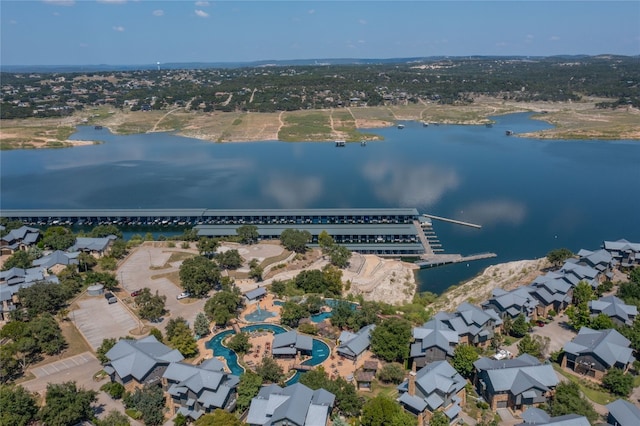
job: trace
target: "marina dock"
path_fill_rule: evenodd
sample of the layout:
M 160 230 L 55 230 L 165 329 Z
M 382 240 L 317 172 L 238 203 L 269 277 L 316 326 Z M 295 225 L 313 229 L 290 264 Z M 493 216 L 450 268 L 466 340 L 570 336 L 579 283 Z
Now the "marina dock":
M 438 216 L 426 214 L 423 214 L 423 216 L 432 219 L 447 222 L 461 225 L 475 228 L 479 229 L 483 227 L 480 225 L 462 221 L 457 220 Z
M 423 269 L 450 264 L 467 262 L 497 257 L 496 253 L 481 253 L 467 256 L 463 256 L 459 254 L 441 254 L 425 255 L 420 258 L 423 260 L 414 263 Z

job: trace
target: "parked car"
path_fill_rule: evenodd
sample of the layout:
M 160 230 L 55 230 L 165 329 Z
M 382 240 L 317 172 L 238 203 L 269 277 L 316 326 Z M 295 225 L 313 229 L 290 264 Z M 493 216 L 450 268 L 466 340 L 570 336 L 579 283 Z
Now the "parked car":
M 543 320 L 538 320 L 536 323 L 538 327 L 544 327 L 545 323 Z
M 192 295 L 188 292 L 183 292 L 178 295 L 175 297 L 179 300 L 190 297 Z
M 117 303 L 118 300 L 117 299 L 113 293 L 108 292 L 104 294 L 105 299 L 107 300 L 109 304 Z
M 131 297 L 135 297 L 142 293 L 142 290 L 140 289 L 138 289 L 131 292 Z

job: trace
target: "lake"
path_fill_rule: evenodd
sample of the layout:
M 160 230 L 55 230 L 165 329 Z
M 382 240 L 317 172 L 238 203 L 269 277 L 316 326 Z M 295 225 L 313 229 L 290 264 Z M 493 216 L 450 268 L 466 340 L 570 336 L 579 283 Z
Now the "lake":
M 498 258 L 419 272 L 421 289 L 438 292 L 476 274 L 489 264 L 545 256 L 548 251 L 560 247 L 597 249 L 604 239 L 640 240 L 640 141 L 565 141 L 528 139 L 505 135 L 505 129 L 519 133 L 547 128 L 549 124 L 528 118 L 530 114 L 513 114 L 496 117 L 494 127 L 446 125 L 424 127 L 418 122 L 403 122 L 405 129 L 391 128 L 364 130 L 382 135 L 385 141 L 349 144 L 344 148 L 336 148 L 333 142 L 286 143 L 276 142 L 213 143 L 162 133 L 117 136 L 91 127 L 80 127 L 72 139 L 102 140 L 102 144 L 69 149 L 1 151 L 1 207 L 5 209 L 50 208 L 339 208 L 416 207 L 421 212 L 482 224 L 482 230 L 434 221 L 434 228 L 446 252 L 468 254 L 490 251 L 498 254 Z

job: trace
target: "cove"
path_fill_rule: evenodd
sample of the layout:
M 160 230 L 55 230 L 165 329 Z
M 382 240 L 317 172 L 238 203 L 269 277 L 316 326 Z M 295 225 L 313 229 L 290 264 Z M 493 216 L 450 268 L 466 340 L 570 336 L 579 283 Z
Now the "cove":
M 489 264 L 544 256 L 552 249 L 565 246 L 573 251 L 598 248 L 603 240 L 627 239 L 640 242 L 640 200 L 637 184 L 640 180 L 640 143 L 636 141 L 596 141 L 540 140 L 505 136 L 505 130 L 521 133 L 550 127 L 545 123 L 532 119 L 524 113 L 495 117 L 494 127 L 447 125 L 423 127 L 421 123 L 403 121 L 404 129 L 390 128 L 365 130 L 381 135 L 385 140 L 361 146 L 357 142 L 338 149 L 333 142 L 286 143 L 276 142 L 211 143 L 164 133 L 113 135 L 106 129 L 79 127 L 73 139 L 100 140 L 103 144 L 66 149 L 1 151 L 0 156 L 0 206 L 5 209 L 54 208 L 315 208 L 416 207 L 419 211 L 481 224 L 481 230 L 435 221 L 433 226 L 446 252 L 468 254 L 488 251 L 497 253 L 499 258 L 418 272 L 421 290 L 439 292 L 478 273 Z

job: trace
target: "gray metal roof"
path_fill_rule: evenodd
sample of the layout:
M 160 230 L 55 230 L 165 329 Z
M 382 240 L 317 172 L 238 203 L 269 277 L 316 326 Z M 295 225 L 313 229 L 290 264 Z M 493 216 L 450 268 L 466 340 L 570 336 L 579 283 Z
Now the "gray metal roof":
M 357 357 L 369 347 L 371 343 L 370 333 L 375 329 L 375 324 L 371 324 L 362 328 L 356 333 L 354 337 L 348 340 L 344 341 L 341 340 L 341 344 L 337 348 L 337 352 L 340 354 L 345 354 L 352 357 Z
M 620 299 L 615 296 L 612 295 L 599 298 L 598 300 L 589 301 L 589 307 L 593 315 L 601 313 L 613 318 L 618 318 L 629 325 L 632 323 L 638 312 L 636 306 L 626 304 Z
M 523 423 L 521 423 L 517 426 L 534 425 L 561 426 L 589 426 L 590 424 L 586 417 L 575 414 L 570 414 L 556 417 L 552 417 L 541 409 L 537 408 L 528 408 L 522 415 Z
M 300 230 L 305 230 L 309 232 L 313 235 L 319 235 L 322 231 L 326 231 L 330 236 L 357 235 L 363 236 L 376 235 L 416 235 L 418 231 L 413 223 L 407 224 L 260 224 L 256 225 L 259 235 L 266 236 L 280 235 L 285 230 L 294 228 Z M 194 227 L 200 236 L 219 235 L 237 235 L 237 228 L 242 225 L 198 225 Z
M 106 354 L 110 364 L 121 378 L 131 376 L 140 381 L 153 369 L 160 363 L 165 363 L 182 361 L 184 358 L 179 351 L 172 349 L 161 343 L 153 336 L 148 336 L 139 340 L 119 340 Z
M 640 424 L 640 409 L 632 403 L 622 399 L 619 399 L 606 405 L 606 407 L 609 411 L 609 416 L 612 417 L 619 426 L 636 426 Z
M 592 354 L 602 361 L 608 367 L 613 367 L 616 363 L 627 364 L 634 361 L 633 351 L 630 347 L 630 341 L 623 336 L 617 331 L 612 329 L 602 330 L 594 330 L 587 327 L 582 327 L 572 341 L 565 344 L 563 348 L 566 352 L 575 355 Z
M 243 295 L 250 301 L 253 300 L 264 295 L 267 293 L 265 288 L 263 287 L 259 287 L 255 289 L 247 292 Z

